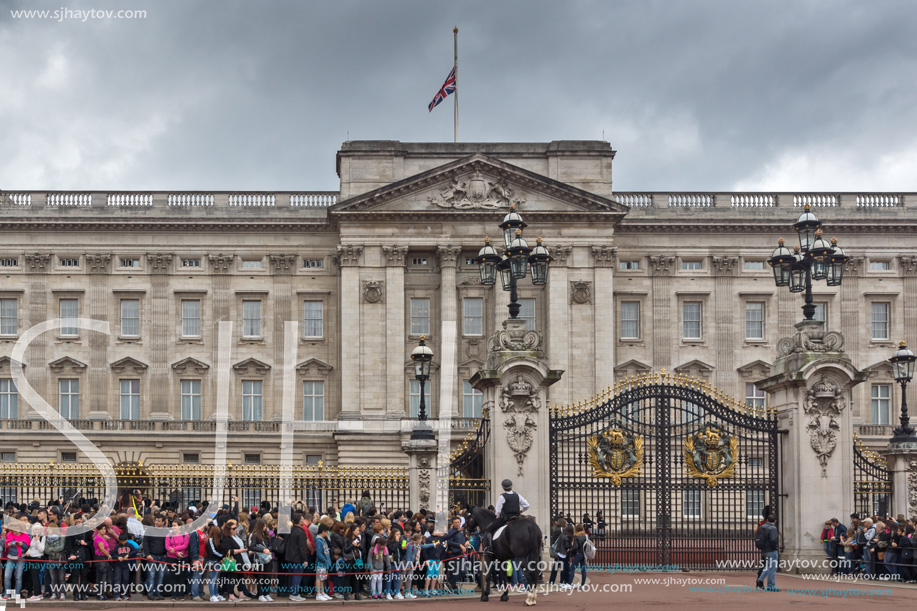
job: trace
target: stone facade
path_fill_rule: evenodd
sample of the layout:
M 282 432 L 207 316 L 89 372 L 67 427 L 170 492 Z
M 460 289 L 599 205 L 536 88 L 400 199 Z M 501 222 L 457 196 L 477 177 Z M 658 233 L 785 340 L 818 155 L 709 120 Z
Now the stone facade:
M 512 202 L 524 216 L 530 245 L 540 235 L 555 258 L 545 288 L 520 283 L 523 314 L 543 336 L 552 368 L 566 373 L 546 391 L 549 403 L 569 403 L 594 394 L 623 377 L 661 367 L 705 379 L 738 398 L 749 396 L 751 383 L 771 375 L 779 338 L 791 335 L 803 300 L 775 287 L 766 260 L 781 236 L 795 244 L 791 226 L 807 202 L 852 258 L 841 288 L 816 283 L 815 300 L 827 315 L 827 326 L 843 333 L 852 363 L 871 377 L 851 391 L 850 413 L 862 439 L 882 446 L 892 427 L 873 421 L 873 386 L 889 385 L 889 423 L 894 423 L 899 397 L 885 361 L 908 329 L 917 329 L 917 194 L 759 193 L 617 193 L 611 188 L 614 152 L 606 142 L 565 141 L 542 144 L 347 142 L 337 154 L 340 193 L 86 193 L 0 192 L 0 290 L 6 335 L 0 335 L 0 379 L 10 378 L 10 357 L 17 339 L 33 325 L 68 312 L 111 323 L 111 336 L 86 331 L 42 333 L 29 347 L 25 361 L 29 382 L 57 409 L 65 380 L 68 402 L 77 394 L 76 426 L 116 461 L 181 462 L 191 453 L 204 463 L 215 455 L 208 427 L 216 411 L 218 353 L 231 351 L 229 457 L 234 461 L 279 462 L 281 405 L 289 391 L 297 419 L 309 420 L 293 441 L 297 459 L 339 464 L 409 464 L 401 445 L 410 437 L 411 353 L 422 333 L 435 353 L 428 403 L 434 417 L 465 417 L 466 383 L 485 364 L 489 339 L 506 318 L 507 292 L 482 286 L 473 259 L 488 234 L 501 243 L 498 224 Z M 68 450 L 20 399 L 16 418 L 2 422 L 0 449 L 22 462 L 61 460 Z M 217 345 L 217 325 L 233 323 L 231 345 Z M 285 339 L 286 321 L 296 322 L 295 340 Z M 452 425 L 458 436 L 472 423 L 461 419 Z

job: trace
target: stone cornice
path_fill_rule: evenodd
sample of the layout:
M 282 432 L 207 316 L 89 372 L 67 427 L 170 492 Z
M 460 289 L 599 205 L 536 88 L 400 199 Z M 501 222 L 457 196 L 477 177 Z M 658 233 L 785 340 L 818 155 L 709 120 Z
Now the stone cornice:
M 18 219 L 0 218 L 0 232 L 20 232 L 29 231 L 52 232 L 167 232 L 180 234 L 197 232 L 206 233 L 260 232 L 267 233 L 337 233 L 337 227 L 330 221 L 312 222 L 304 222 L 300 219 L 276 218 L 269 221 L 262 219 L 249 221 L 243 220 L 226 220 L 140 219 L 128 219 L 106 222 L 85 217 L 68 219 L 46 219 L 37 217 L 26 219 Z

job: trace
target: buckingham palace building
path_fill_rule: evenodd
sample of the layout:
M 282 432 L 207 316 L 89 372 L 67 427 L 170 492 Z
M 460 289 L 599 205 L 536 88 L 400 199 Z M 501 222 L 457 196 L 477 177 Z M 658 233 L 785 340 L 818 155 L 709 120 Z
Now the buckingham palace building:
M 539 236 L 553 257 L 546 286 L 519 283 L 520 317 L 542 336 L 551 367 L 565 373 L 548 391 L 551 404 L 577 403 L 630 376 L 663 370 L 705 380 L 740 401 L 761 407 L 768 399 L 752 383 L 770 376 L 780 338 L 791 336 L 802 315 L 803 298 L 776 286 L 768 261 L 780 237 L 795 245 L 794 224 L 807 204 L 849 256 L 842 286 L 814 285 L 815 318 L 842 335 L 853 365 L 870 376 L 854 389 L 852 413 L 860 440 L 878 448 L 890 438 L 901 400 L 888 361 L 900 339 L 917 340 L 917 193 L 616 191 L 613 180 L 615 151 L 604 141 L 556 141 L 549 143 L 404 143 L 396 141 L 350 141 L 337 152 L 338 192 L 116 191 L 0 191 L 0 455 L 5 463 L 69 463 L 87 460 L 18 389 L 12 372 L 21 361 L 25 378 L 59 419 L 66 419 L 115 463 L 204 464 L 214 461 L 214 424 L 221 396 L 228 406 L 227 458 L 237 464 L 271 464 L 280 461 L 284 419 L 294 421 L 293 458 L 300 464 L 402 466 L 408 463 L 401 444 L 411 436 L 421 397 L 410 356 L 422 336 L 435 355 L 424 399 L 432 419 L 446 420 L 457 445 L 487 407 L 469 381 L 485 362 L 489 340 L 507 318 L 508 292 L 482 284 L 476 257 L 488 236 L 502 248 L 500 223 L 512 205 L 524 217 L 530 246 Z M 48 328 L 30 338 L 29 331 L 48 320 Z M 107 333 L 85 321 L 108 322 Z M 17 342 L 28 347 L 17 361 Z

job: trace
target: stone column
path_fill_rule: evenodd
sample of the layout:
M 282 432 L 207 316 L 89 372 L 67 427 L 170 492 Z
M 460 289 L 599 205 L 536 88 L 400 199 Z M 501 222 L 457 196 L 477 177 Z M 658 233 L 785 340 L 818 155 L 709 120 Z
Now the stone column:
M 216 400 L 218 389 L 217 363 L 221 362 L 219 351 L 218 326 L 220 321 L 232 321 L 232 310 L 231 275 L 234 268 L 234 255 L 227 254 L 208 255 L 209 270 L 211 274 L 213 291 L 212 302 L 212 324 L 206 324 L 202 326 L 201 333 L 205 344 L 209 342 L 212 352 L 212 359 L 214 375 L 207 376 L 203 384 L 208 384 L 207 392 L 204 396 L 202 408 L 202 419 L 214 418 L 216 413 Z M 234 391 L 234 386 L 227 390 L 229 401 L 233 401 Z M 233 337 L 237 337 L 241 333 L 241 329 L 233 328 Z M 232 351 L 232 346 L 223 346 L 222 349 Z M 207 302 L 202 298 L 201 303 L 202 310 Z M 235 376 L 230 376 L 231 381 L 236 380 Z M 203 310 L 201 315 L 207 320 L 211 317 L 204 317 Z
M 652 367 L 657 370 L 664 368 L 671 369 L 671 357 L 673 337 L 672 333 L 677 327 L 677 316 L 673 319 L 671 306 L 672 296 L 670 286 L 675 260 L 674 256 L 665 256 L 661 255 L 649 257 L 652 276 L 652 341 Z
M 735 383 L 735 361 L 734 357 L 736 345 L 741 346 L 741 339 L 735 334 L 735 317 L 737 297 L 734 290 L 734 280 L 738 261 L 737 257 L 716 257 L 712 258 L 715 277 L 714 311 L 715 315 L 714 338 L 716 353 L 716 377 L 715 384 L 721 388 L 732 388 Z
M 547 289 L 548 301 L 547 343 L 545 348 L 551 353 L 554 364 L 562 370 L 568 370 L 570 344 L 568 340 L 570 328 L 570 303 L 568 262 L 573 250 L 571 246 L 559 245 L 548 248 L 554 260 L 550 266 Z M 571 396 L 569 380 L 562 378 L 550 390 L 551 404 L 572 403 L 575 397 Z
M 28 327 L 44 322 L 49 319 L 47 276 L 51 259 L 51 254 L 37 253 L 25 255 L 26 268 L 29 273 L 29 316 Z M 26 355 L 31 366 L 27 372 L 30 385 L 43 397 L 51 397 L 48 391 L 49 383 L 47 349 L 49 336 L 52 338 L 59 334 L 59 330 L 51 330 L 37 336 L 30 344 Z M 38 413 L 31 406 L 26 414 L 24 409 L 20 409 L 18 417 L 39 418 Z M 54 319 L 60 315 L 55 302 L 51 304 Z
M 111 338 L 101 333 L 86 331 L 90 354 L 88 387 L 83 394 L 90 398 L 85 408 L 81 408 L 80 418 L 105 419 L 111 418 L 109 407 L 109 395 L 110 379 L 108 353 L 108 348 Z M 109 293 L 106 281 L 111 269 L 112 256 L 108 254 L 85 254 L 90 279 L 89 298 L 86 307 L 90 318 L 103 321 L 108 320 L 109 312 Z M 111 330 L 115 332 L 115 322 Z
M 757 383 L 757 387 L 769 393 L 768 405 L 777 410 L 779 428 L 789 431 L 782 439 L 781 472 L 785 497 L 782 515 L 778 515 L 778 529 L 782 532 L 785 549 L 782 559 L 790 561 L 809 561 L 809 567 L 820 566 L 824 555 L 819 535 L 825 519 L 825 507 L 837 514 L 848 515 L 852 510 L 853 475 L 851 465 L 853 460 L 851 398 L 851 389 L 866 378 L 866 374 L 855 369 L 843 348 L 844 339 L 840 333 L 822 331 L 817 321 L 804 321 L 796 324 L 797 334 L 778 341 L 778 357 L 774 365 L 775 374 Z M 826 566 L 814 572 L 829 572 L 831 568 Z M 776 499 L 767 499 L 773 507 Z
M 437 475 L 437 442 L 433 440 L 404 440 L 402 444 L 402 450 L 409 456 L 409 482 L 410 488 L 409 501 L 410 507 L 416 511 L 420 509 L 430 509 L 436 496 Z
M 359 264 L 363 250 L 362 245 L 338 245 L 337 260 L 340 270 L 341 332 L 341 348 L 342 396 L 340 419 L 359 419 L 361 412 L 361 344 L 359 334 L 352 331 L 360 328 L 360 299 L 361 293 Z
M 386 268 L 386 384 L 387 418 L 399 419 L 405 414 L 405 378 L 404 365 L 407 359 L 405 352 L 405 293 L 404 288 L 406 255 L 408 251 L 408 246 L 391 245 L 382 247 Z M 412 492 L 416 488 L 412 486 Z
M 453 417 L 458 413 L 456 409 L 457 399 L 455 390 L 457 373 L 456 362 L 458 340 L 456 274 L 456 262 L 461 253 L 461 247 L 453 246 L 437 246 L 436 253 L 440 264 L 441 282 L 440 288 L 441 308 L 440 368 L 439 409 L 438 415 L 440 419 Z
M 515 490 L 524 496 L 532 506 L 526 514 L 533 516 L 544 533 L 548 532 L 550 521 L 549 487 L 545 483 L 545 474 L 549 472 L 550 449 L 548 442 L 549 417 L 547 407 L 547 388 L 562 378 L 563 372 L 550 369 L 544 350 L 542 335 L 536 331 L 526 331 L 524 321 L 508 319 L 503 324 L 503 330 L 496 332 L 490 341 L 491 350 L 482 369 L 472 377 L 471 384 L 484 394 L 484 403 L 493 405 L 491 412 L 491 434 L 486 450 L 488 458 L 485 475 L 492 483 L 492 497 L 489 501 L 494 504 L 501 493 L 500 484 L 503 479 L 512 479 Z
M 917 445 L 902 443 L 890 443 L 887 449 L 882 452 L 886 459 L 892 482 L 891 504 L 888 509 L 888 513 L 893 516 L 903 514 L 908 518 L 917 514 Z
M 274 367 L 271 373 L 272 399 L 271 405 L 263 406 L 263 420 L 280 420 L 282 416 L 282 407 L 284 380 L 284 374 L 279 364 L 290 365 L 285 362 L 285 339 L 284 328 L 286 321 L 299 321 L 298 337 L 294 339 L 298 343 L 303 334 L 303 313 L 293 311 L 292 306 L 293 297 L 292 282 L 296 259 L 296 255 L 279 254 L 270 256 L 273 278 L 273 294 L 270 303 L 272 311 L 271 315 L 273 320 L 272 337 L 269 343 L 272 347 Z M 294 398 L 298 395 L 294 384 Z M 298 418 L 294 409 L 294 419 Z
M 592 292 L 594 296 L 595 360 L 595 376 L 593 394 L 600 394 L 602 389 L 614 385 L 614 379 L 617 314 L 614 301 L 613 273 L 616 263 L 617 248 L 604 245 L 592 247 L 594 267 L 594 280 Z M 577 302 L 577 292 L 572 292 L 571 297 L 573 302 Z
M 169 341 L 171 337 L 169 313 L 168 275 L 171 269 L 173 254 L 147 254 L 151 277 L 151 305 L 150 372 L 150 410 L 146 416 L 158 419 L 174 418 L 169 409 L 171 378 L 169 363 Z

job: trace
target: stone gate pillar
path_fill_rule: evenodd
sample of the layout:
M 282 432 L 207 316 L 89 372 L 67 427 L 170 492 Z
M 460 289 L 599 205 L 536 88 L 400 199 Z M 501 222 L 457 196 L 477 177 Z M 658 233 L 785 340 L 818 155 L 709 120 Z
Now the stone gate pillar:
M 780 475 L 783 501 L 777 524 L 782 536 L 783 552 L 780 560 L 808 562 L 807 572 L 829 572 L 829 567 L 815 569 L 825 557 L 820 537 L 824 521 L 832 517 L 844 518 L 852 512 L 853 458 L 851 403 L 851 389 L 865 379 L 865 374 L 855 369 L 843 348 L 843 338 L 840 333 L 822 331 L 818 321 L 804 321 L 796 324 L 797 334 L 780 340 L 773 375 L 755 384 L 768 393 L 769 406 L 777 410 L 779 427 L 787 432 L 781 436 Z
M 545 355 L 542 335 L 536 331 L 525 329 L 525 320 L 508 318 L 503 324 L 503 330 L 495 333 L 489 341 L 486 361 L 482 369 L 471 378 L 472 386 L 483 393 L 483 403 L 491 405 L 491 434 L 486 448 L 485 477 L 491 480 L 491 503 L 495 504 L 502 491 L 500 485 L 503 479 L 512 479 L 515 488 L 532 506 L 525 514 L 534 516 L 543 532 L 547 533 L 550 525 L 549 466 L 547 388 L 561 379 L 563 372 L 550 369 Z
M 437 466 L 437 441 L 432 439 L 402 440 L 402 450 L 408 455 L 409 461 L 408 473 L 409 477 L 409 508 L 414 511 L 421 509 L 429 509 L 434 507 Z

